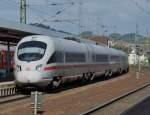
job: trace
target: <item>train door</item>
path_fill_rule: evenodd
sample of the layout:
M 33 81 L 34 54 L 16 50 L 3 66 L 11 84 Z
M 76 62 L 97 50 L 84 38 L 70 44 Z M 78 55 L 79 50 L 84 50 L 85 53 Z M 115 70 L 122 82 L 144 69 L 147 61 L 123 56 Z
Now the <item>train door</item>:
M 109 53 L 109 65 L 108 70 L 111 70 L 112 71 L 114 66 L 112 65 L 114 65 L 113 56 L 112 50 L 110 50 Z
M 93 68 L 92 64 L 93 64 L 93 59 L 92 58 L 94 54 L 94 52 L 92 51 L 93 49 L 92 45 L 89 44 L 87 45 L 86 45 L 86 48 L 87 48 L 87 54 L 86 54 L 86 64 L 87 64 L 87 67 L 85 68 L 86 70 L 85 70 L 86 72 L 92 72 L 94 71 Z M 93 52 L 93 53 L 92 53 Z
M 60 66 L 64 67 L 61 65 L 64 65 L 65 59 L 64 60 L 65 55 L 64 48 L 63 44 L 61 40 L 56 40 L 55 43 L 56 48 L 55 46 L 56 50 L 55 48 L 56 52 L 56 58 L 59 58 L 55 60 L 59 60 L 58 63 L 57 62 L 55 66 Z M 57 74 L 59 76 L 65 76 L 65 69 L 63 68 L 59 70 L 58 69 Z M 61 44 L 62 44 L 62 45 L 61 46 Z

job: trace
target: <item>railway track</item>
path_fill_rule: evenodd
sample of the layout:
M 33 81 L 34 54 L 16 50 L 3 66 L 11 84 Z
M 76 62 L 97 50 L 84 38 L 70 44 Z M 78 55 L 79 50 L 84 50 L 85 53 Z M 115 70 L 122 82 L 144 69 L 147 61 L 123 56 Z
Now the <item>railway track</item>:
M 120 96 L 106 102 L 98 105 L 94 107 L 93 108 L 86 111 L 80 114 L 81 115 L 90 115 L 96 113 L 96 112 L 101 110 L 105 108 L 110 105 L 111 105 L 124 98 L 137 92 L 145 88 L 150 86 L 150 83 L 147 83 L 147 84 L 140 87 L 132 91 L 126 93 Z

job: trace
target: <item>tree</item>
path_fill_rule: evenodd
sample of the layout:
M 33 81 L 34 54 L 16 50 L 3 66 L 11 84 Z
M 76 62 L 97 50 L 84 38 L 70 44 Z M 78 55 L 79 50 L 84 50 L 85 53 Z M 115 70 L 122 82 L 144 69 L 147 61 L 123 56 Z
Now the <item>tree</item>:
M 122 46 L 115 45 L 111 47 L 113 48 L 124 51 L 125 52 L 128 54 L 129 52 L 129 48 Z

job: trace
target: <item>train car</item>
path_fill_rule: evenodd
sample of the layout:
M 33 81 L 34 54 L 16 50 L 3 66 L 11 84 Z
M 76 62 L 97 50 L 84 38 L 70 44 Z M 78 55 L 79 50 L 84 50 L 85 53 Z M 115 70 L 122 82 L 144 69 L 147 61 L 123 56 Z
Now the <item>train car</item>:
M 53 87 L 57 87 L 62 83 L 80 79 L 84 81 L 91 80 L 97 76 L 102 75 L 100 74 L 105 74 L 105 76 L 110 76 L 114 73 L 117 72 L 122 73 L 122 71 L 128 71 L 128 66 L 127 57 L 124 52 L 103 46 L 94 44 L 83 43 L 79 41 L 64 39 L 55 38 L 48 36 L 39 35 L 35 35 L 33 36 L 29 36 L 22 39 L 18 44 L 16 48 L 14 58 L 15 66 L 15 70 L 14 72 L 16 80 L 17 87 L 23 87 L 21 88 L 30 87 L 46 87 L 48 86 Z
M 8 55 L 6 50 L 1 50 L 0 53 L 0 69 L 5 69 L 7 65 L 7 55 Z M 10 55 L 9 53 L 10 57 L 10 69 L 13 69 L 14 61 L 13 57 L 14 59 L 14 51 L 10 51 Z
M 11 47 L 10 50 L 10 51 L 8 54 L 7 48 L 6 46 L 1 45 L 0 48 L 0 70 L 5 70 L 9 64 L 10 70 L 12 72 L 13 72 L 14 60 L 14 51 L 15 47 Z M 9 54 L 9 57 L 10 59 L 9 58 L 10 62 L 8 62 L 8 56 Z

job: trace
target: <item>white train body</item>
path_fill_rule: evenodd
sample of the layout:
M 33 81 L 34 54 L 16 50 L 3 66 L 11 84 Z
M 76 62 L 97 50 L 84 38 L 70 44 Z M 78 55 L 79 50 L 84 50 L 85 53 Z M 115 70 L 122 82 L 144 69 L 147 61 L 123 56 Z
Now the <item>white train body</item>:
M 88 78 L 91 79 L 96 76 L 102 74 L 110 75 L 112 73 L 117 72 L 121 72 L 125 70 L 127 71 L 128 69 L 128 62 L 126 54 L 124 52 L 110 48 L 98 45 L 91 44 L 81 43 L 75 41 L 63 39 L 54 38 L 47 36 L 40 35 L 37 35 L 33 36 L 29 36 L 22 39 L 18 44 L 16 48 L 14 60 L 15 60 L 15 76 L 17 85 L 21 87 L 32 86 L 43 87 L 47 86 L 53 82 L 53 81 L 62 82 L 60 83 L 66 82 L 72 80 Z

